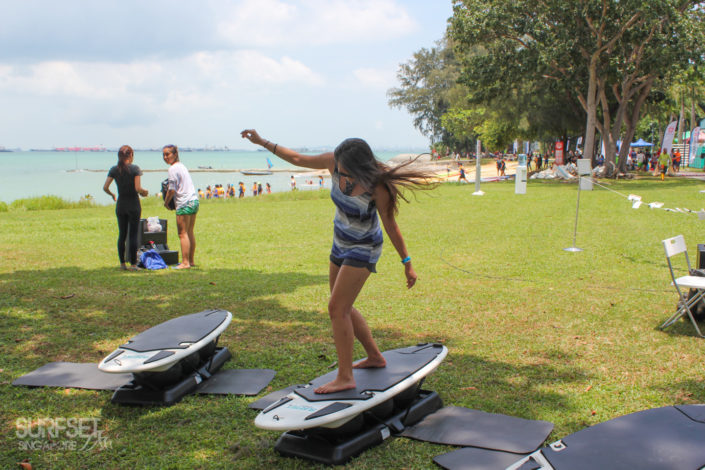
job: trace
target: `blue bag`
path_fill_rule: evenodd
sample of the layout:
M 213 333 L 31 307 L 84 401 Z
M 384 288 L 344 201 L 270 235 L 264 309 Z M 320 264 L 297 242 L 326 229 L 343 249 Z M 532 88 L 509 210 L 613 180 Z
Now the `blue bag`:
M 163 259 L 155 249 L 151 249 L 143 252 L 140 256 L 140 262 L 146 269 L 155 270 L 164 269 L 168 267 Z

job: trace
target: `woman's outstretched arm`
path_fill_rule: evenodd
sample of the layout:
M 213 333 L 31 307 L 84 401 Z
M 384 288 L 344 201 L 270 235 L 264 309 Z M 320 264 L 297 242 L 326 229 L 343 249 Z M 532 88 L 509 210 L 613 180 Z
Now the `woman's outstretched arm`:
M 280 158 L 294 165 L 307 168 L 316 169 L 328 169 L 332 174 L 334 166 L 334 157 L 332 152 L 329 152 L 317 155 L 303 155 L 293 150 L 269 141 L 260 137 L 256 130 L 252 129 L 246 129 L 241 132 L 241 137 L 249 140 L 253 143 L 261 146 L 273 153 Z

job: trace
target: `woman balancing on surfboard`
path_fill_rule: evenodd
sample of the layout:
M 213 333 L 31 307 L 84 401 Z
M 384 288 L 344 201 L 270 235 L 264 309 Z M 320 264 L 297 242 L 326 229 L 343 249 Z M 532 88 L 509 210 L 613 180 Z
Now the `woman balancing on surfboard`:
M 332 177 L 331 198 L 336 206 L 333 244 L 330 256 L 329 283 L 331 294 L 328 307 L 338 359 L 338 371 L 336 379 L 316 389 L 316 393 L 326 394 L 356 387 L 352 368 L 367 368 L 384 367 L 386 362 L 372 337 L 369 327 L 361 314 L 353 305 L 357 297 L 381 255 L 383 239 L 378 217 L 382 220 L 386 233 L 400 256 L 404 269 L 408 288 L 412 287 L 417 279 L 400 230 L 395 220 L 400 198 L 407 200 L 400 192 L 400 187 L 415 189 L 430 187 L 432 174 L 410 168 L 405 164 L 392 168 L 376 160 L 370 146 L 362 139 L 346 139 L 334 151 L 317 155 L 304 155 L 264 139 L 253 129 L 241 131 L 241 136 L 266 149 L 291 164 L 312 169 L 327 169 Z M 363 346 L 367 355 L 366 359 L 353 365 L 353 347 L 354 338 L 358 339 Z

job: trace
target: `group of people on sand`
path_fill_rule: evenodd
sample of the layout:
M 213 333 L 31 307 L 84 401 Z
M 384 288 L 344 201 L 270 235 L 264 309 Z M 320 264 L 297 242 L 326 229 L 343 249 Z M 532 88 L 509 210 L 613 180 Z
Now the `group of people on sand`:
M 109 171 L 103 187 L 104 191 L 116 201 L 116 214 L 118 222 L 118 234 L 117 247 L 121 270 L 138 270 L 137 243 L 139 224 L 141 217 L 141 205 L 139 196 L 146 197 L 149 192 L 141 186 L 141 170 L 134 162 L 134 150 L 128 145 L 123 145 L 118 152 L 118 162 Z M 194 230 L 196 218 L 199 208 L 198 196 L 187 168 L 179 160 L 178 148 L 174 145 L 165 145 L 162 150 L 163 159 L 168 166 L 168 189 L 164 197 L 164 205 L 168 210 L 173 204 L 176 214 L 177 229 L 181 247 L 182 261 L 176 268 L 185 269 L 194 266 L 194 257 L 196 246 Z M 117 187 L 117 195 L 111 191 L 110 187 L 114 180 Z M 128 260 L 131 266 L 125 265 Z
M 237 190 L 235 184 L 227 184 L 227 188 L 223 188 L 222 184 L 215 184 L 212 188 L 209 184 L 206 188 L 205 193 L 200 187 L 197 192 L 199 199 L 222 199 L 235 198 L 237 193 L 237 197 L 241 198 L 245 197 L 246 190 L 244 182 L 240 181 L 237 186 Z M 265 193 L 270 194 L 271 192 L 271 185 L 267 182 L 263 188 L 262 182 L 254 182 L 252 188 L 252 195 L 255 196 L 261 195 Z
M 405 275 L 407 289 L 413 287 L 418 279 L 396 218 L 401 198 L 407 200 L 400 190 L 405 187 L 414 190 L 434 187 L 434 174 L 408 165 L 414 160 L 395 167 L 388 166 L 376 159 L 370 147 L 364 140 L 355 138 L 347 139 L 337 146 L 335 150 L 317 155 L 304 155 L 264 139 L 253 129 L 241 131 L 241 137 L 264 148 L 280 158 L 296 166 L 319 170 L 327 170 L 332 177 L 331 197 L 336 209 L 333 225 L 333 241 L 328 265 L 330 296 L 328 302 L 328 309 L 338 361 L 338 372 L 334 380 L 317 388 L 316 393 L 331 393 L 356 387 L 353 368 L 384 368 L 387 362 L 373 339 L 371 331 L 364 318 L 354 304 L 369 276 L 376 271 L 376 265 L 382 252 L 383 226 L 400 259 Z M 109 171 L 103 190 L 117 200 L 116 211 L 118 219 L 118 250 L 121 266 L 125 270 L 126 255 L 131 265 L 130 269 L 136 269 L 136 252 L 132 247 L 126 254 L 125 247 L 126 238 L 130 238 L 131 247 L 135 246 L 137 228 L 141 213 L 139 197 L 149 194 L 140 184 L 141 169 L 133 163 L 133 150 L 128 146 L 122 146 L 118 153 L 118 164 Z M 178 149 L 171 144 L 163 148 L 163 160 L 169 165 L 168 188 L 164 201 L 166 206 L 175 199 L 177 223 L 183 258 L 179 268 L 188 268 L 194 266 L 195 239 L 193 231 L 199 206 L 198 196 L 186 167 L 179 162 Z M 353 365 L 353 344 L 356 337 L 367 354 L 367 358 Z M 118 196 L 110 191 L 112 181 L 117 182 Z

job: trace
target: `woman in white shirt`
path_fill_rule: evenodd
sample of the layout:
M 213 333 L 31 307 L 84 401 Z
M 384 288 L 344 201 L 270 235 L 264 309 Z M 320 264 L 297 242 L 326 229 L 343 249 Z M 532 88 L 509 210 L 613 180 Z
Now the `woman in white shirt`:
M 174 145 L 165 145 L 163 149 L 163 160 L 170 165 L 168 172 L 168 190 L 164 200 L 165 208 L 173 198 L 175 202 L 177 228 L 182 252 L 182 261 L 176 269 L 186 269 L 194 266 L 194 256 L 196 245 L 194 230 L 196 218 L 199 208 L 198 196 L 187 168 L 179 161 L 178 148 Z

